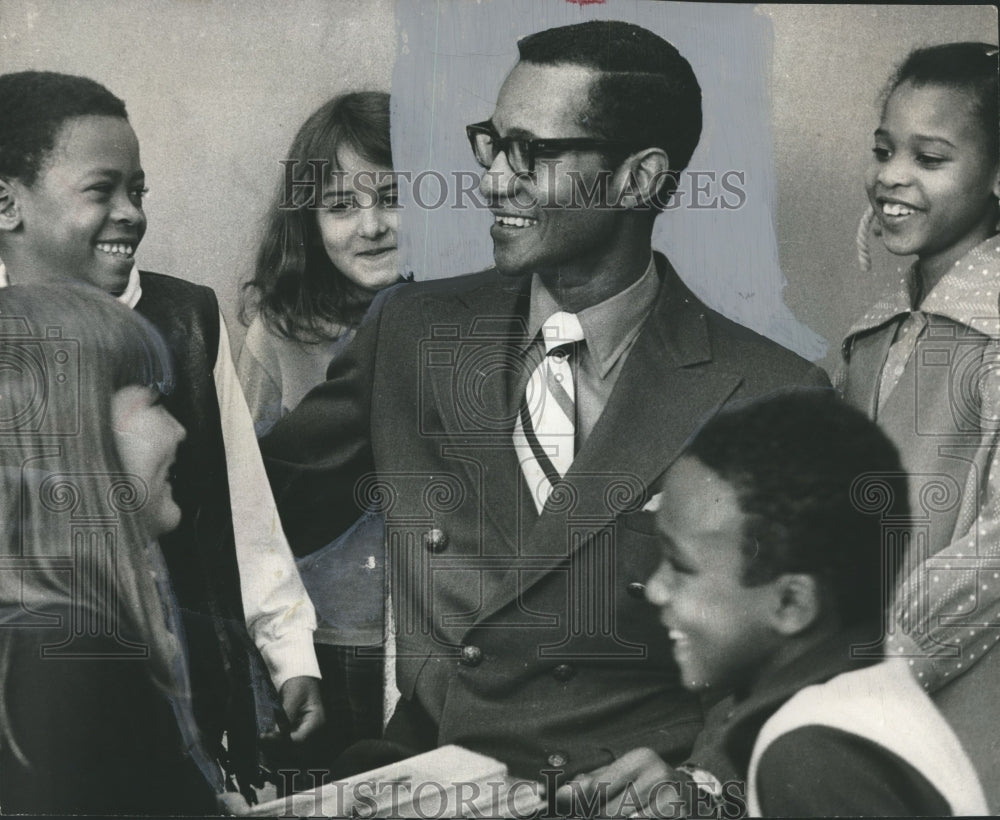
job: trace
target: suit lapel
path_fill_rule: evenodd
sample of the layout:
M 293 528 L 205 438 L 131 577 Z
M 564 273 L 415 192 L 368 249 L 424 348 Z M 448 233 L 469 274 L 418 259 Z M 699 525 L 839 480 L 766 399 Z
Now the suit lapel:
M 524 343 L 527 303 L 524 282 L 513 282 L 508 286 L 498 277 L 466 293 L 439 299 L 430 296 L 423 304 L 425 352 L 422 358 L 422 371 L 428 377 L 443 431 L 440 455 L 450 464 L 460 463 L 496 532 L 501 534 L 509 552 L 515 552 L 520 489 L 520 469 L 511 444 L 513 424 L 509 383 L 516 379 L 520 345 Z M 488 551 L 501 545 L 488 542 Z M 484 537 L 495 542 L 487 532 Z
M 592 531 L 609 524 L 621 513 L 639 509 L 648 497 L 650 485 L 664 472 L 696 429 L 728 399 L 741 383 L 741 375 L 712 366 L 711 343 L 703 305 L 690 293 L 664 258 L 656 255 L 663 284 L 658 300 L 631 350 L 609 400 L 599 420 L 564 479 L 575 502 L 566 510 L 548 505 L 522 543 L 520 553 L 526 557 L 550 559 L 521 572 L 521 591 L 536 583 L 583 543 L 570 537 L 585 523 Z M 494 600 L 478 617 L 486 618 L 508 601 Z
M 727 398 L 739 384 L 739 376 L 696 366 L 711 363 L 711 346 L 701 305 L 674 286 L 681 284 L 672 275 L 664 281 L 663 292 L 631 351 L 605 409 L 571 468 L 570 474 L 609 473 L 620 471 L 635 477 L 646 487 L 663 472 L 706 414 Z

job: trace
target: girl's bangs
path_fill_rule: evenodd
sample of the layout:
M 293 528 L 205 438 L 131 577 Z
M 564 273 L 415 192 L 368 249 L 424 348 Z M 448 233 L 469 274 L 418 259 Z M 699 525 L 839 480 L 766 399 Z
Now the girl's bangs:
M 170 395 L 176 386 L 176 376 L 171 353 L 161 334 L 141 316 L 135 315 L 134 338 L 125 340 L 120 350 L 123 359 L 121 372 L 122 384 L 137 384 L 152 388 L 162 395 Z

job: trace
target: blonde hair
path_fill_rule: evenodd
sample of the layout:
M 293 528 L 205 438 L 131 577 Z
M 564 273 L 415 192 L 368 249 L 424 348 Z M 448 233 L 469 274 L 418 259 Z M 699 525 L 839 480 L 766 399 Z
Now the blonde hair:
M 147 489 L 138 477 L 126 473 L 112 433 L 111 398 L 118 390 L 134 384 L 169 392 L 173 384 L 170 354 L 161 336 L 146 320 L 101 291 L 85 285 L 63 283 L 56 285 L 19 285 L 0 289 L 0 529 L 1 556 L 8 565 L 31 567 L 21 571 L 0 571 L 0 688 L 12 673 L 10 647 L 3 630 L 34 610 L 78 613 L 101 634 L 119 641 L 123 651 L 147 657 L 150 678 L 171 702 L 187 747 L 199 765 L 207 763 L 194 723 L 185 654 L 176 625 L 176 611 L 159 548 L 144 527 L 139 513 L 147 500 Z M 17 706 L 3 702 L 0 711 L 0 740 L 25 762 L 6 710 Z M 100 524 L 87 539 L 88 522 Z

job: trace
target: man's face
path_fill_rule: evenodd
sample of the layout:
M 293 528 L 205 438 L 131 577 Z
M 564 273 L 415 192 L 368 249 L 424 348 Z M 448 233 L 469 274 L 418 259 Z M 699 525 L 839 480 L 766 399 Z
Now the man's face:
M 504 153 L 498 154 L 490 169 L 485 173 L 479 186 L 496 218 L 491 230 L 496 266 L 505 275 L 540 273 L 548 283 L 577 284 L 608 270 L 604 262 L 622 240 L 622 212 L 580 201 L 586 191 L 592 191 L 600 176 L 614 170 L 602 154 L 592 149 L 537 156 L 533 174 L 514 174 Z M 545 66 L 522 62 L 515 66 L 501 88 L 491 122 L 499 137 L 549 138 L 555 139 L 600 137 L 588 129 L 589 89 L 597 73 L 578 66 Z

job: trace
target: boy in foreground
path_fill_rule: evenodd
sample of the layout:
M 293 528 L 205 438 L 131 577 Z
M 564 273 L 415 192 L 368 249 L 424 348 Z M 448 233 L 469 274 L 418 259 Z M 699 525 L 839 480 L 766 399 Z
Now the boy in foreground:
M 656 521 L 662 536 L 662 560 L 645 590 L 669 631 L 684 687 L 707 694 L 733 692 L 733 706 L 718 734 L 725 753 L 746 781 L 745 801 L 751 816 L 956 815 L 985 813 L 986 806 L 976 773 L 956 737 L 910 673 L 906 658 L 883 659 L 880 649 L 888 593 L 894 588 L 896 565 L 883 532 L 908 525 L 906 478 L 893 445 L 874 423 L 826 391 L 802 391 L 768 398 L 720 413 L 703 427 L 666 475 Z M 677 795 L 684 777 L 639 748 L 622 758 L 636 762 L 627 778 L 639 806 L 634 816 L 681 816 Z M 717 783 L 720 813 L 729 817 L 741 790 Z M 601 780 L 612 784 L 624 773 L 597 771 L 578 784 L 592 794 Z

